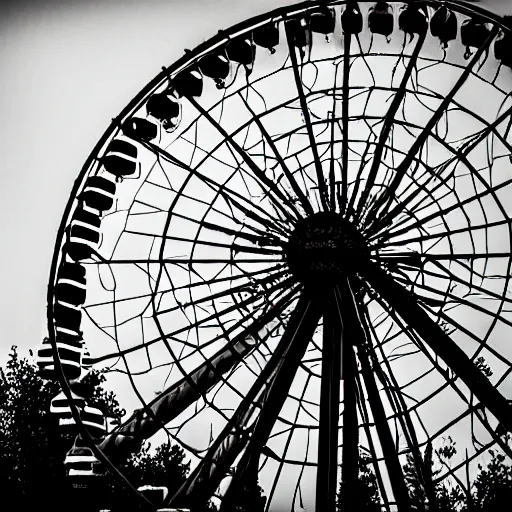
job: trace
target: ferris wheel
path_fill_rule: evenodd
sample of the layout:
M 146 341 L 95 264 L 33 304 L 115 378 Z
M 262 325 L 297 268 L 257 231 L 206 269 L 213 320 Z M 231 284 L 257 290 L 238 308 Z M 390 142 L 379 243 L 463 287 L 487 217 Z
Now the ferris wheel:
M 79 424 L 84 445 L 75 449 L 76 463 L 99 461 L 116 473 L 121 459 L 139 450 L 144 440 L 160 436 L 180 445 L 193 462 L 191 475 L 177 493 L 166 497 L 166 506 L 193 509 L 215 496 L 223 512 L 249 482 L 259 483 L 267 498 L 266 509 L 334 511 L 340 480 L 344 485 L 347 510 L 353 510 L 359 457 L 369 457 L 377 479 L 382 510 L 410 510 L 402 467 L 406 456 L 412 455 L 431 507 L 435 509 L 434 484 L 475 466 L 480 455 L 494 444 L 512 456 L 499 431 L 512 432 L 511 326 L 512 176 L 512 37 L 506 20 L 462 1 L 361 2 L 349 1 L 311 1 L 273 11 L 222 31 L 161 72 L 120 113 L 92 151 L 74 185 L 58 234 L 48 288 L 48 338 L 40 349 L 38 363 L 46 378 L 61 378 L 62 392 L 51 404 L 63 424 Z M 76 389 L 89 367 L 104 369 L 111 387 L 133 414 L 113 430 Z M 456 438 L 468 455 L 454 467 L 444 469 L 435 482 L 427 478 L 422 453 L 448 435 Z

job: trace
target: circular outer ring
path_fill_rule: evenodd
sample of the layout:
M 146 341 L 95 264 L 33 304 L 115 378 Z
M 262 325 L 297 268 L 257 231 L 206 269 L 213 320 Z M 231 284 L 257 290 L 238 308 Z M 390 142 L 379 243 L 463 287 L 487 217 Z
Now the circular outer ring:
M 77 199 L 84 187 L 86 178 L 99 164 L 98 155 L 103 152 L 111 138 L 121 131 L 122 123 L 141 107 L 148 96 L 157 89 L 163 82 L 172 78 L 200 57 L 225 44 L 235 37 L 248 33 L 258 26 L 272 20 L 277 22 L 285 20 L 290 15 L 296 16 L 318 8 L 320 6 L 336 6 L 349 4 L 347 0 L 326 2 L 307 1 L 275 9 L 236 24 L 227 30 L 221 30 L 217 34 L 187 53 L 173 64 L 165 68 L 143 88 L 113 120 L 96 144 L 86 160 L 70 191 L 70 198 L 64 210 L 57 234 L 49 275 L 47 291 L 47 318 L 48 336 L 52 347 L 56 370 L 64 393 L 70 402 L 72 415 L 78 425 L 82 436 L 90 446 L 97 458 L 107 466 L 128 485 L 143 503 L 147 510 L 154 510 L 154 506 L 139 492 L 131 485 L 129 481 L 95 444 L 93 439 L 80 421 L 79 412 L 72 400 L 71 390 L 57 352 L 56 335 L 54 324 L 54 301 L 57 271 L 62 260 L 65 232 L 72 214 L 77 204 Z M 424 5 L 431 7 L 445 5 L 457 13 L 470 16 L 475 15 L 498 26 L 505 32 L 510 32 L 510 28 L 504 24 L 502 17 L 473 4 L 458 0 L 425 0 Z M 404 5 L 413 2 L 410 0 L 403 0 Z M 368 0 L 365 0 L 360 3 L 372 3 Z

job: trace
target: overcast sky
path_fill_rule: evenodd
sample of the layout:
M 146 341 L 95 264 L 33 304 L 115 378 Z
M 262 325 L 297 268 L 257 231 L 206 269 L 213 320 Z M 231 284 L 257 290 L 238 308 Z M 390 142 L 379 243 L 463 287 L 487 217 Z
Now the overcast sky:
M 168 66 L 181 56 L 186 48 L 191 49 L 217 32 L 238 22 L 277 7 L 296 3 L 289 0 L 141 0 L 57 1 L 40 0 L 36 2 L 18 1 L 0 7 L 0 235 L 0 246 L 3 250 L 0 259 L 0 365 L 12 344 L 20 346 L 24 354 L 46 335 L 46 287 L 57 229 L 73 183 L 89 153 L 110 122 L 142 87 L 158 73 L 163 65 Z M 512 11 L 512 0 L 486 0 L 482 5 L 502 14 Z
M 0 263 L 0 340 L 0 362 L 4 359 L 11 345 L 16 344 L 26 350 L 35 346 L 46 333 L 45 315 L 46 287 L 56 233 L 73 182 L 86 158 L 110 122 L 142 87 L 159 72 L 163 65 L 169 65 L 182 55 L 186 48 L 193 48 L 222 29 L 278 6 L 294 3 L 286 0 L 159 0 L 52 1 L 27 2 L 23 1 L 0 6 L 0 134 L 0 236 L 2 251 Z
M 56 233 L 72 184 L 89 153 L 110 122 L 137 92 L 165 65 L 169 65 L 183 54 L 184 49 L 193 47 L 214 35 L 218 30 L 273 8 L 295 3 L 289 0 L 133 0 L 79 1 L 75 0 L 21 0 L 0 6 L 0 171 L 0 237 L 2 252 L 0 259 L 0 362 L 4 359 L 11 345 L 16 344 L 26 350 L 35 346 L 46 333 L 45 314 L 46 286 Z M 481 4 L 503 14 L 511 0 L 484 0 Z

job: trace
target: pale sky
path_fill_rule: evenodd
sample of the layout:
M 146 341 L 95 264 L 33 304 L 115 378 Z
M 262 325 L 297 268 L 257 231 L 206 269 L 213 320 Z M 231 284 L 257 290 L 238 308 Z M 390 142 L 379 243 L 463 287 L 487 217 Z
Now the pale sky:
M 46 333 L 46 287 L 57 229 L 73 183 L 88 155 L 110 122 L 142 87 L 159 72 L 163 65 L 169 65 L 183 55 L 184 49 L 191 49 L 223 29 L 243 20 L 279 6 L 294 3 L 286 0 L 147 0 L 143 2 L 132 0 L 104 0 L 100 2 L 73 1 L 17 2 L 0 10 L 0 70 L 1 84 L 0 107 L 0 235 L 3 251 L 0 268 L 0 340 L 0 362 L 4 359 L 12 344 L 16 344 L 26 350 L 35 347 Z
M 100 1 L 54 0 L 21 0 L 0 6 L 0 156 L 0 238 L 3 249 L 0 267 L 0 363 L 14 343 L 26 350 L 35 347 L 46 333 L 46 288 L 56 232 L 73 183 L 89 153 L 112 119 L 146 83 L 158 73 L 163 65 L 169 65 L 182 55 L 185 48 L 191 49 L 217 32 L 238 22 L 277 7 L 296 3 L 289 0 L 147 0 L 104 0 Z M 508 13 L 509 0 L 485 0 L 479 4 L 501 14 Z
M 159 72 L 163 65 L 167 66 L 183 55 L 184 48 L 191 49 L 217 32 L 238 22 L 277 7 L 296 3 L 283 0 L 145 0 L 104 0 L 100 2 L 56 1 L 14 2 L 0 11 L 0 68 L 1 86 L 0 107 L 0 239 L 4 248 L 0 268 L 1 297 L 0 336 L 0 365 L 12 344 L 20 346 L 24 354 L 46 335 L 46 287 L 56 234 L 73 182 L 90 152 L 111 121 L 140 89 Z M 488 0 L 480 4 L 505 15 L 510 0 Z

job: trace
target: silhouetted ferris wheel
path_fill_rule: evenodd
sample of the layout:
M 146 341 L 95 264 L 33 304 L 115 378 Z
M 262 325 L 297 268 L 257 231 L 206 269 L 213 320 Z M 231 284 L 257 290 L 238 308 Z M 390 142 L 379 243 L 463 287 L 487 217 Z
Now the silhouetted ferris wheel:
M 504 20 L 461 0 L 404 2 L 313 1 L 275 10 L 220 32 L 156 76 L 123 110 L 97 144 L 76 181 L 59 230 L 48 290 L 48 337 L 40 351 L 39 367 L 50 378 L 62 378 L 62 392 L 52 405 L 64 424 L 80 424 L 84 447 L 75 449 L 76 463 L 91 469 L 98 460 L 115 472 L 118 462 L 152 436 L 165 435 L 183 447 L 194 464 L 188 480 L 165 505 L 193 509 L 214 496 L 224 512 L 248 482 L 259 482 L 267 498 L 267 509 L 334 511 L 340 479 L 345 488 L 345 510 L 355 510 L 359 456 L 371 461 L 379 486 L 382 510 L 410 510 L 402 467 L 405 456 L 412 454 L 431 510 L 435 510 L 435 484 L 475 465 L 479 455 L 494 444 L 512 456 L 500 433 L 512 430 L 511 328 L 512 158 L 512 37 Z M 75 390 L 86 365 L 107 369 L 109 382 L 134 412 L 122 425 L 108 431 L 103 416 Z M 429 479 L 422 453 L 449 434 L 467 449 L 465 459 Z

